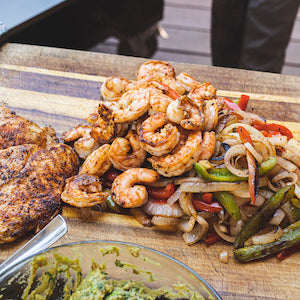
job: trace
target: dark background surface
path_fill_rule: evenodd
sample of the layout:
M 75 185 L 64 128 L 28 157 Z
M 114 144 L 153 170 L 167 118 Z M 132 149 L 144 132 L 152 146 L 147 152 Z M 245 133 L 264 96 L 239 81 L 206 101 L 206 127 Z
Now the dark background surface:
M 15 1 L 14 5 L 1 5 L 0 10 L 10 12 L 10 18 L 6 13 L 7 20 L 3 20 L 9 30 L 7 38 L 7 42 L 13 42 L 76 49 L 86 50 L 95 45 L 102 42 L 109 37 L 113 36 L 121 42 L 124 50 L 124 43 L 132 38 L 142 34 L 162 19 L 163 15 L 163 0 L 153 0 L 149 1 L 145 0 L 112 0 L 108 1 L 100 0 L 82 0 L 64 1 L 54 0 L 46 5 L 42 6 L 40 1 L 31 0 L 29 6 L 21 14 L 24 5 L 19 1 Z M 152 37 L 154 43 L 156 34 L 153 30 Z M 153 50 L 149 57 L 156 49 L 156 45 L 152 46 Z M 127 53 L 132 55 L 129 48 Z M 14 15 L 12 12 L 14 11 L 18 12 Z

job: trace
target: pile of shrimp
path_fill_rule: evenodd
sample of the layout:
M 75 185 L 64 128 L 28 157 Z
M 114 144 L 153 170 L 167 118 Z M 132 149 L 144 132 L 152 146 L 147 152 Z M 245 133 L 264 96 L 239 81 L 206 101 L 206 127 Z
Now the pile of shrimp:
M 287 141 L 284 136 L 266 138 L 252 126 L 255 121 L 266 121 L 257 115 L 240 110 L 233 110 L 228 103 L 228 99 L 217 96 L 217 91 L 209 82 L 201 83 L 186 73 L 175 74 L 174 68 L 170 63 L 159 61 L 148 61 L 139 67 L 135 82 L 119 77 L 110 77 L 101 86 L 101 100 L 97 109 L 87 117 L 88 125 L 80 125 L 64 133 L 62 137 L 66 143 L 73 143 L 75 150 L 83 162 L 78 175 L 68 179 L 62 197 L 63 201 L 76 207 L 89 207 L 100 205 L 103 210 L 131 213 L 141 224 L 175 229 L 183 232 L 183 239 L 189 245 L 207 237 L 208 232 L 215 230 L 226 241 L 232 242 L 242 226 L 251 215 L 255 214 L 259 206 L 281 186 L 291 183 L 300 185 L 299 158 L 300 143 L 294 139 Z M 246 148 L 238 137 L 235 130 L 237 126 L 246 126 L 255 142 L 253 149 L 260 163 L 271 156 L 278 156 L 277 164 L 269 178 L 261 182 L 258 199 L 254 205 L 251 201 L 248 189 L 237 187 L 230 188 L 242 212 L 242 220 L 236 221 L 223 210 L 217 212 L 199 211 L 193 205 L 193 197 L 199 197 L 205 192 L 223 191 L 222 184 L 201 190 L 207 182 L 196 173 L 193 167 L 195 163 L 205 161 L 208 168 L 224 166 L 234 173 L 246 175 L 245 162 Z M 233 149 L 224 156 L 224 143 Z M 277 226 L 285 217 L 285 212 L 279 211 L 280 217 Z M 226 159 L 214 159 L 223 155 Z M 285 147 L 286 151 L 276 151 Z M 238 155 L 239 159 L 233 161 Z

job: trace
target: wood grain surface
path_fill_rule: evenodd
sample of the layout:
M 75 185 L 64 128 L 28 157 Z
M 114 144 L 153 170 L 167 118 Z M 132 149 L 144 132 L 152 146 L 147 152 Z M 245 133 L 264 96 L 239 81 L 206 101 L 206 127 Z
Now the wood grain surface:
M 95 53 L 16 44 L 7 44 L 0 49 L 0 101 L 20 115 L 33 121 L 42 126 L 51 125 L 56 131 L 58 135 L 74 126 L 84 122 L 84 119 L 97 104 L 100 97 L 100 87 L 105 78 L 114 75 L 134 79 L 139 65 L 145 61 L 144 59 Z M 105 213 L 94 211 L 89 215 L 83 210 L 67 207 L 63 207 L 63 214 L 68 224 L 68 232 L 56 245 L 77 241 L 94 240 L 113 240 L 133 242 L 156 249 L 170 255 L 186 264 L 197 272 L 225 299 L 300 299 L 300 252 L 281 262 L 274 258 L 242 265 L 234 259 L 231 245 L 220 242 L 209 247 L 201 243 L 191 246 L 185 244 L 180 233 L 159 230 L 142 226 L 129 216 Z M 174 63 L 177 73 L 184 71 L 190 74 L 200 81 L 210 81 L 218 90 L 219 95 L 237 98 L 243 93 L 251 96 L 249 111 L 253 111 L 268 119 L 285 124 L 293 130 L 295 137 L 300 138 L 300 77 L 296 77 L 233 69 Z M 32 236 L 28 235 L 10 244 L 0 245 L 0 262 L 7 258 Z M 228 264 L 220 263 L 217 256 L 224 250 L 228 250 L 230 258 Z

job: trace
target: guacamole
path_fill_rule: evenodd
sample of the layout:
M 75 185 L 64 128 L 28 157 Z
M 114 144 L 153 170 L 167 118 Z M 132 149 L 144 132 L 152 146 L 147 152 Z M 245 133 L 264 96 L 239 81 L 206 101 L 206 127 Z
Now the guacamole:
M 27 277 L 25 289 L 23 291 L 22 299 L 31 300 L 35 300 L 56 299 L 59 292 L 59 299 L 70 300 L 77 300 L 81 299 L 94 300 L 152 300 L 183 299 L 197 300 L 204 299 L 199 293 L 194 291 L 185 284 L 175 284 L 167 287 L 163 286 L 155 289 L 147 287 L 144 282 L 149 281 L 149 283 L 154 281 L 156 276 L 149 271 L 144 270 L 137 266 L 119 259 L 119 248 L 114 246 L 112 247 L 99 248 L 99 253 L 104 257 L 110 254 L 114 254 L 117 258 L 113 258 L 115 266 L 119 268 L 124 268 L 126 272 L 130 270 L 134 274 L 140 274 L 146 278 L 142 282 L 126 278 L 123 280 L 117 280 L 108 277 L 105 262 L 99 263 L 92 259 L 90 271 L 83 277 L 81 263 L 79 258 L 72 259 L 68 257 L 54 253 L 52 259 L 48 260 L 47 256 L 42 254 L 33 258 L 30 265 L 30 271 Z M 131 256 L 135 257 L 144 261 L 149 259 L 141 255 L 138 247 L 127 248 Z
M 100 300 L 156 300 L 179 299 L 192 299 L 194 300 L 203 299 L 203 297 L 187 288 L 184 284 L 171 287 L 163 287 L 156 289 L 150 289 L 140 282 L 132 280 L 121 280 L 107 279 L 105 263 L 100 265 L 93 261 L 91 269 L 85 278 L 82 278 L 80 268 L 77 262 L 72 261 L 64 257 L 56 257 L 58 263 L 56 267 L 53 267 L 46 271 L 39 279 L 39 285 L 29 293 L 37 267 L 41 266 L 41 262 L 45 263 L 45 257 L 37 257 L 33 262 L 31 272 L 28 283 L 29 283 L 23 294 L 22 299 L 39 299 L 37 300 L 49 299 L 56 284 L 58 275 L 62 273 L 66 274 L 67 280 L 64 289 L 64 300 L 78 300 L 87 299 L 91 300 L 95 299 Z M 76 279 L 74 283 L 70 280 L 70 269 L 76 270 Z
M 106 279 L 106 274 L 98 264 L 94 264 L 88 275 L 83 279 L 69 299 L 72 300 L 91 299 L 120 300 L 144 300 L 167 299 L 204 299 L 196 293 L 192 293 L 192 297 L 188 296 L 190 295 L 189 290 L 184 287 L 167 288 L 151 289 L 147 287 L 142 283 L 130 280 L 120 280 Z

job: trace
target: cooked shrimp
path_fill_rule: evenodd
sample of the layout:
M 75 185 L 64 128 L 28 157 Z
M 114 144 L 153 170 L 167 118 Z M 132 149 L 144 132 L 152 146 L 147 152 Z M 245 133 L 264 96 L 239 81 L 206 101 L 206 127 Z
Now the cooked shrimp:
M 107 101 L 109 101 L 119 97 L 125 92 L 126 88 L 126 87 L 130 82 L 130 81 L 124 78 L 120 77 L 113 77 L 115 76 L 108 78 L 101 86 L 101 87 L 100 91 L 103 98 Z
M 152 95 L 150 99 L 150 110 L 149 108 L 148 113 L 149 115 L 153 115 L 156 113 L 166 113 L 169 105 L 173 100 L 168 96 L 161 93 L 157 93 L 157 94 Z
M 181 101 L 178 99 L 175 100 L 171 102 L 167 108 L 166 114 L 167 114 L 168 119 L 172 122 L 179 124 L 180 124 L 181 120 L 182 120 L 188 117 L 188 113 L 185 108 L 185 107 L 181 105 Z
M 202 133 L 199 129 L 198 131 L 192 131 L 188 134 L 187 138 L 182 140 L 176 148 L 170 153 L 166 155 L 159 157 L 154 157 L 148 158 L 148 161 L 152 164 L 153 168 L 157 170 L 158 173 L 166 177 L 178 176 L 189 170 L 193 168 L 193 163 L 198 161 L 201 151 Z
M 152 78 L 146 78 L 139 80 L 134 83 L 128 85 L 127 88 L 129 90 L 143 88 L 147 88 L 151 89 L 151 95 L 153 95 L 157 93 L 159 94 L 163 94 L 173 99 L 177 99 L 180 95 L 176 90 L 172 88 L 167 84 L 162 82 L 162 81 L 174 83 L 175 79 L 170 77 L 165 77 L 161 79 L 159 79 L 151 77 Z M 177 83 L 175 87 L 176 89 Z M 181 92 L 183 91 L 182 89 Z
M 99 143 L 92 137 L 88 137 L 84 138 L 81 138 L 78 140 L 74 142 L 74 148 L 76 152 L 80 158 L 85 159 L 96 149 L 99 147 Z
M 120 98 L 114 98 L 114 101 L 108 101 L 110 102 L 106 101 L 104 102 L 105 106 L 112 111 L 115 111 L 119 109 L 119 102 L 118 102 Z
M 151 81 L 152 85 L 155 86 L 155 87 L 159 92 L 164 94 L 168 96 L 174 100 L 180 97 L 180 94 L 178 93 L 168 85 L 162 82 L 163 81 L 156 80 Z
M 98 108 L 96 108 L 87 116 L 89 117 L 85 118 L 87 122 L 88 122 L 93 125 L 98 119 L 99 115 L 98 112 Z
M 61 196 L 62 201 L 76 207 L 90 207 L 99 204 L 103 203 L 109 195 L 109 192 L 103 192 L 101 183 L 98 177 L 93 175 L 85 174 L 80 174 L 66 179 L 66 183 L 65 188 Z
M 121 124 L 114 124 L 115 126 L 113 127 L 113 123 L 114 123 L 111 119 L 109 122 L 108 120 L 108 129 L 112 128 L 115 129 L 115 137 L 118 137 L 123 136 L 127 133 L 129 125 L 125 123 Z M 100 102 L 100 104 L 104 105 L 106 108 L 111 110 L 111 112 L 109 112 L 110 118 L 112 115 L 112 111 L 115 111 L 119 109 L 119 105 L 118 102 L 112 102 L 114 101 L 106 102 Z M 97 125 L 97 122 L 99 118 L 98 108 L 97 108 L 86 119 L 89 123 Z M 96 129 L 95 135 L 97 135 L 97 130 L 101 131 L 103 135 L 103 130 L 99 129 Z M 102 119 L 102 124 L 105 125 L 105 123 Z M 113 130 L 111 130 L 111 135 L 113 134 Z M 110 121 L 112 125 L 109 125 Z
M 136 89 L 132 89 L 128 91 L 120 97 L 119 101 L 120 109 L 113 112 L 114 120 L 117 123 L 124 123 L 136 120 L 147 112 L 150 106 L 150 97 L 153 90 L 152 88 L 141 88 Z
M 106 144 L 101 146 L 97 149 L 92 152 L 86 159 L 83 164 L 80 171 L 80 174 L 84 174 L 84 173 L 92 175 L 101 176 L 111 167 L 111 163 L 109 159 L 109 153 L 110 145 Z
M 116 127 L 113 118 L 113 114 L 112 110 L 105 105 L 105 102 L 100 102 L 98 106 L 98 117 L 97 121 L 94 122 L 92 132 L 91 134 L 93 138 L 102 144 L 106 143 L 110 143 L 114 137 L 116 133 Z
M 153 85 L 152 80 L 154 78 L 150 77 L 152 78 L 145 78 L 140 80 L 134 81 L 127 85 L 126 87 L 126 91 L 128 91 L 132 89 L 137 89 L 143 87 L 148 87 Z
M 123 124 L 116 124 L 116 132 L 115 137 L 124 137 L 128 131 L 129 129 L 129 124 L 125 123 L 121 123 Z
M 147 154 L 145 150 L 141 148 L 140 142 L 137 133 L 132 130 L 130 130 L 125 138 L 120 137 L 115 139 L 111 145 L 109 151 L 109 158 L 116 169 L 123 171 L 127 170 L 131 168 L 135 168 L 140 167 L 145 160 Z
M 104 105 L 106 108 L 111 110 L 112 111 L 117 110 L 119 109 L 119 105 L 118 102 L 119 98 L 115 98 L 116 101 L 100 101 L 99 103 L 100 105 Z M 93 110 L 86 119 L 89 123 L 93 125 L 94 124 L 98 121 L 99 115 L 99 106 Z
M 178 93 L 180 95 L 186 94 L 185 93 L 186 91 L 184 87 L 172 77 L 163 77 L 159 80 L 163 83 L 167 85 L 172 89 Z
M 137 80 L 140 80 L 146 78 L 151 78 L 158 79 L 164 77 L 171 77 L 175 78 L 175 71 L 173 66 L 167 62 L 151 60 L 141 65 L 137 73 Z
M 182 72 L 176 78 L 177 82 L 178 82 L 185 88 L 186 92 L 189 92 L 194 88 L 201 85 L 198 81 L 196 81 L 193 77 L 186 73 Z
M 195 87 L 189 92 L 188 97 L 195 101 L 200 103 L 204 100 L 208 100 L 216 98 L 216 91 L 217 91 L 209 82 L 205 82 L 207 83 L 204 83 Z
M 184 129 L 191 130 L 198 130 L 202 128 L 203 124 L 203 113 L 199 107 L 189 98 L 186 96 L 182 96 L 182 97 L 174 101 L 168 106 L 167 111 L 167 116 L 171 121 L 181 125 Z
M 203 130 L 208 131 L 214 130 L 216 127 L 218 123 L 218 114 L 221 106 L 220 105 L 219 101 L 215 100 L 206 100 L 204 103 L 204 123 Z
M 142 168 L 133 168 L 124 172 L 118 176 L 113 182 L 111 192 L 112 190 L 112 197 L 115 202 L 122 207 L 127 208 L 139 207 L 147 202 L 148 198 L 148 194 L 145 186 L 139 185 L 134 185 L 137 183 L 154 183 L 159 179 L 159 175 L 156 171 L 148 169 Z
M 141 144 L 142 148 L 152 155 L 159 156 L 171 152 L 176 146 L 179 141 L 180 135 L 176 126 L 169 123 L 167 118 L 165 114 L 161 113 L 156 114 L 151 116 L 144 121 L 141 125 L 139 129 L 139 137 Z
M 74 128 L 62 134 L 62 138 L 65 142 L 69 142 L 77 140 L 83 137 L 90 137 L 91 135 L 92 127 L 88 125 L 79 125 Z
M 80 125 L 66 132 L 65 131 L 62 135 L 62 139 L 66 142 L 70 142 L 75 140 L 74 145 L 75 150 L 79 157 L 84 159 L 88 157 L 89 154 L 99 147 L 99 143 L 91 136 L 92 130 L 92 126 L 86 125 Z
M 203 135 L 203 139 L 201 147 L 201 151 L 200 155 L 199 160 L 206 160 L 210 159 L 213 155 L 215 150 L 216 145 L 216 141 L 215 132 L 211 131 L 212 132 L 205 132 Z

